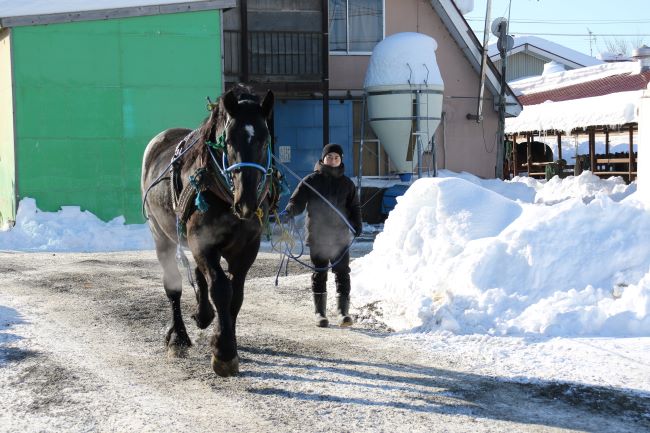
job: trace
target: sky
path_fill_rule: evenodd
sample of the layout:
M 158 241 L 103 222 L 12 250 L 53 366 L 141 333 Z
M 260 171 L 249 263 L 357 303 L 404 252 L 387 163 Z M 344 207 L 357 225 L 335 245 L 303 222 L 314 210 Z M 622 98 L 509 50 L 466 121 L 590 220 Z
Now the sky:
M 650 378 L 647 361 L 650 357 L 650 243 L 650 211 L 638 198 L 636 182 L 628 186 L 619 178 L 602 180 L 585 171 L 581 176 L 541 181 L 521 176 L 510 181 L 483 180 L 470 174 L 440 170 L 440 177 L 416 180 L 399 200 L 383 226 L 365 227 L 364 231 L 380 230 L 371 248 L 352 262 L 352 311 L 366 327 L 379 321 L 396 331 L 389 338 L 412 340 L 433 357 L 461 357 L 475 363 L 476 372 L 524 381 L 557 380 L 611 386 L 650 394 Z M 16 227 L 0 232 L 0 251 L 28 251 L 85 252 L 153 249 L 153 245 L 147 225 L 126 225 L 121 217 L 105 223 L 89 212 L 70 206 L 56 212 L 41 212 L 33 199 L 23 198 L 19 204 Z M 310 273 L 279 278 L 280 287 L 302 287 L 309 284 Z M 334 278 L 328 279 L 328 290 L 334 291 Z M 270 252 L 270 243 L 265 240 L 261 249 Z
M 507 17 L 510 4 L 510 27 L 509 34 L 517 36 L 532 35 L 547 39 L 575 50 L 595 57 L 600 52 L 605 50 L 607 40 L 626 40 L 635 44 L 640 41 L 650 46 L 650 9 L 646 0 L 626 0 L 622 3 L 602 0 L 511 0 L 492 0 L 491 22 L 498 17 Z M 464 16 L 482 42 L 486 10 L 487 0 L 474 0 L 474 10 Z M 591 39 L 588 31 L 592 32 Z

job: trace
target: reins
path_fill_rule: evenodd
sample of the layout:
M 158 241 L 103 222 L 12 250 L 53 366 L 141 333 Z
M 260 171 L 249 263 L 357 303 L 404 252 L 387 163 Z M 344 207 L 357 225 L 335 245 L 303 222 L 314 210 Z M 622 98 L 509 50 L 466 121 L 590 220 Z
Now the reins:
M 159 175 L 149 186 L 145 192 L 143 197 L 142 210 L 142 215 L 147 222 L 149 219 L 145 209 L 147 196 L 150 190 L 160 182 L 168 178 L 162 177 L 169 171 L 173 164 L 177 162 L 188 151 L 199 141 L 199 137 L 196 137 L 189 146 L 188 146 L 178 155 L 172 158 L 172 159 L 165 169 L 163 169 Z M 197 130 L 193 130 L 185 136 L 181 142 L 191 136 Z
M 334 261 L 328 266 L 319 268 L 311 265 L 300 259 L 304 252 L 304 241 L 300 232 L 292 221 L 288 224 L 290 228 L 287 230 L 281 222 L 279 216 L 276 211 L 275 216 L 275 224 L 281 227 L 281 234 L 279 242 L 281 248 L 284 243 L 284 248 L 280 249 L 276 249 L 276 244 L 271 242 L 272 250 L 281 254 L 281 260 L 276 273 L 275 284 L 277 287 L 279 276 L 284 265 L 285 271 L 285 277 L 288 273 L 287 267 L 289 259 L 291 259 L 303 266 L 310 269 L 314 272 L 325 272 L 337 265 L 349 251 L 356 240 L 356 236 L 353 239 Z M 331 208 L 336 212 L 339 217 L 343 220 L 353 235 L 355 231 L 345 216 L 326 198 L 312 186 L 308 182 L 303 183 L 308 187 Z M 272 156 L 275 162 L 285 169 L 298 180 L 303 179 L 273 155 Z M 292 254 L 295 246 L 295 240 L 293 234 L 297 235 L 300 242 L 300 252 L 296 255 Z

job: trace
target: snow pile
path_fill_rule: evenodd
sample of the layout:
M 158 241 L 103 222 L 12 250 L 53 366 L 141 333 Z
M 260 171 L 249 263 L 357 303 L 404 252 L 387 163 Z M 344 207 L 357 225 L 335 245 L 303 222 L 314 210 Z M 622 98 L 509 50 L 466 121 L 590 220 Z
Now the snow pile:
M 356 304 L 377 303 L 388 325 L 400 331 L 449 331 L 459 334 L 523 335 L 531 333 L 555 336 L 601 335 L 616 336 L 650 336 L 650 227 L 650 212 L 634 199 L 634 188 L 615 181 L 602 181 L 587 172 L 580 176 L 543 183 L 527 179 L 527 187 L 535 190 L 534 203 L 509 198 L 475 182 L 458 177 L 420 179 L 413 184 L 390 215 L 370 254 L 353 262 L 353 290 Z M 502 184 L 516 186 L 516 181 Z
M 410 32 L 404 32 L 389 36 L 377 44 L 373 50 L 364 83 L 364 89 L 376 86 L 401 85 L 419 85 L 426 84 L 443 86 L 443 80 L 436 59 L 435 52 L 437 45 L 436 41 L 429 36 L 420 33 Z
M 68 252 L 96 252 L 153 249 L 153 241 L 147 225 L 124 225 L 125 219 L 121 216 L 108 222 L 104 222 L 88 211 L 81 211 L 79 206 L 64 206 L 59 212 L 42 212 L 37 208 L 35 200 L 31 198 L 25 198 L 20 201 L 16 217 L 16 226 L 5 232 L 0 232 L 0 250 L 45 251 Z

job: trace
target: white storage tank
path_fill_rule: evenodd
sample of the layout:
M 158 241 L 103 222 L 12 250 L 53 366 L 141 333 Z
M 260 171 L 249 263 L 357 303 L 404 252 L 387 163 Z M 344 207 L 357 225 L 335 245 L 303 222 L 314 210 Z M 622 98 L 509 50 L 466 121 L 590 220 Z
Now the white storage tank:
M 377 44 L 373 50 L 363 86 L 367 97 L 368 119 L 372 128 L 389 156 L 397 173 L 412 173 L 417 163 L 418 155 L 413 148 L 409 153 L 409 143 L 414 132 L 420 133 L 425 145 L 430 142 L 433 135 L 440 122 L 442 107 L 444 84 L 437 63 L 435 53 L 438 44 L 432 37 L 423 34 L 411 32 L 393 34 Z

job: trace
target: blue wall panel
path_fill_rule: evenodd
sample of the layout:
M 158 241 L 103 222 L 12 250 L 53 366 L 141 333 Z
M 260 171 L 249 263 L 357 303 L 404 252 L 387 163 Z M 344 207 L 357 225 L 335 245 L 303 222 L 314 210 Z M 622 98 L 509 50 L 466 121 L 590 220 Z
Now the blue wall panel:
M 284 100 L 278 102 L 274 108 L 275 148 L 275 154 L 279 159 L 301 178 L 312 172 L 315 164 L 320 158 L 322 147 L 322 100 Z M 353 137 L 352 112 L 352 101 L 331 101 L 330 106 L 330 141 L 340 144 L 344 150 L 345 174 L 351 178 L 353 171 L 352 141 Z M 287 171 L 280 167 L 284 174 L 292 192 L 300 180 Z M 286 205 L 288 197 L 284 197 L 280 204 L 280 210 Z M 288 146 L 290 152 L 286 152 Z

